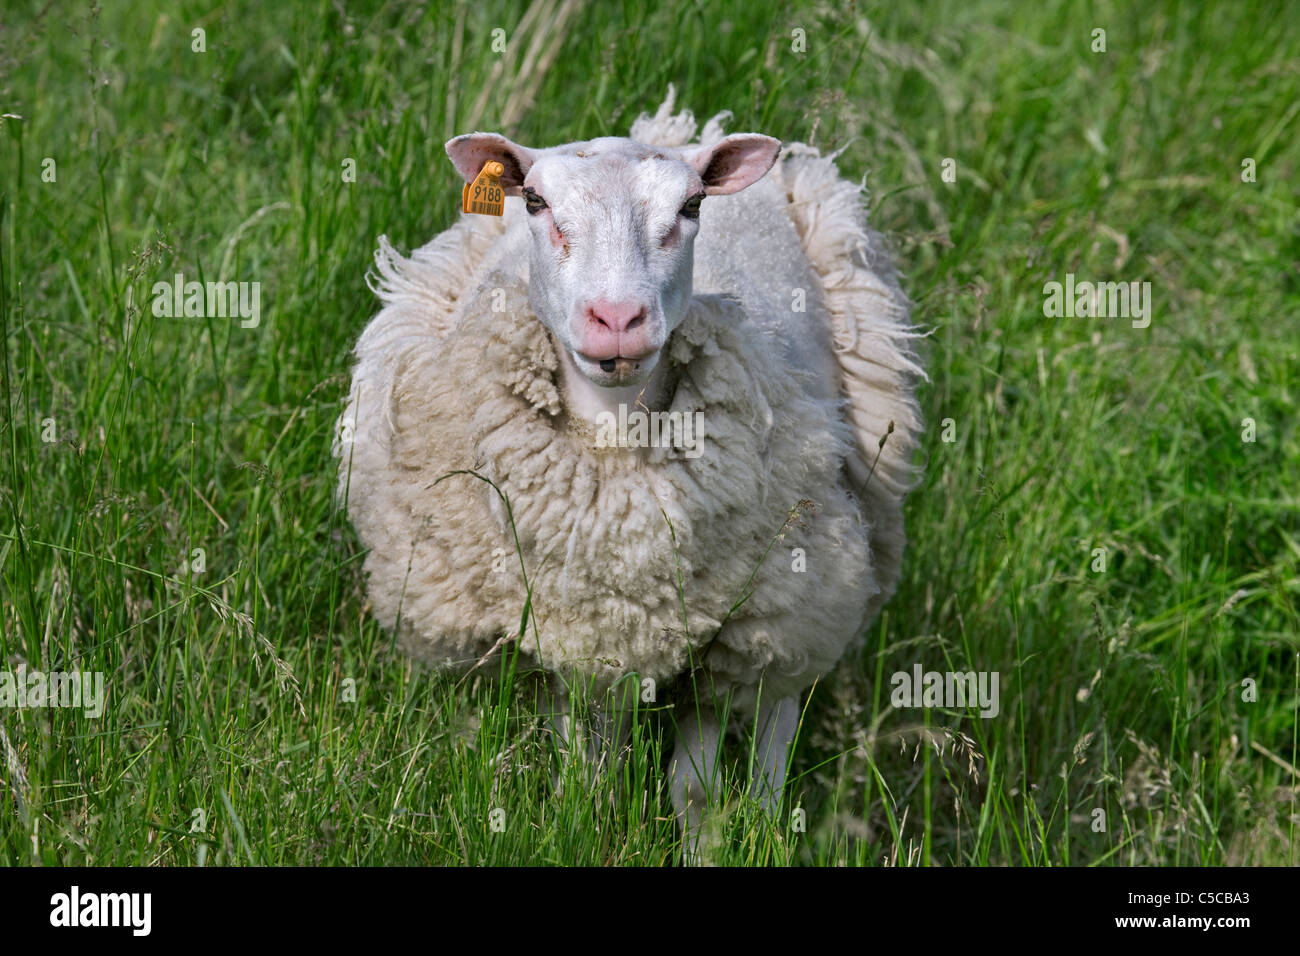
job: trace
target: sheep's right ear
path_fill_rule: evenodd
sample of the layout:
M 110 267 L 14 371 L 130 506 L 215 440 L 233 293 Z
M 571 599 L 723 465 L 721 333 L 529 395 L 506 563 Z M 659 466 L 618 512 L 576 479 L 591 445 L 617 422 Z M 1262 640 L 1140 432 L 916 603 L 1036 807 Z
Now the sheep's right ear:
M 505 169 L 500 180 L 508 195 L 518 195 L 524 179 L 535 158 L 531 150 L 517 144 L 498 134 L 492 133 L 471 133 L 454 138 L 445 144 L 446 151 L 459 173 L 466 182 L 472 182 L 488 161 L 499 161 Z

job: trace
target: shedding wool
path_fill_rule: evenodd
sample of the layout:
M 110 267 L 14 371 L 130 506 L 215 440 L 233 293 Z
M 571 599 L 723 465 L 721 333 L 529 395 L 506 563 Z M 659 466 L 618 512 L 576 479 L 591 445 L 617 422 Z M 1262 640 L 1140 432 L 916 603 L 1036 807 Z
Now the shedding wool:
M 707 199 L 696 244 L 694 298 L 665 348 L 671 422 L 703 422 L 694 455 L 679 442 L 634 450 L 600 447 L 589 424 L 567 414 L 555 342 L 529 306 L 527 237 L 521 201 L 510 199 L 503 218 L 469 216 L 407 258 L 380 238 L 373 287 L 384 305 L 359 340 L 352 392 L 339 426 L 340 495 L 363 545 L 372 611 L 411 654 L 434 665 L 465 669 L 516 641 L 522 662 L 593 682 L 597 692 L 630 672 L 663 684 L 698 666 L 743 709 L 753 707 L 761 680 L 763 696 L 796 694 L 827 673 L 863 633 L 896 587 L 905 543 L 901 504 L 916 475 L 911 461 L 922 426 L 914 389 L 920 377 L 909 310 L 878 235 L 866 227 L 860 187 L 841 179 L 833 160 L 802 144 L 787 144 L 767 177 L 741 193 Z M 638 119 L 631 138 L 648 146 L 679 147 L 689 143 L 697 127 L 689 112 L 673 114 L 671 98 L 656 116 Z M 723 116 L 708 122 L 700 142 L 717 141 Z M 792 310 L 801 289 L 806 311 Z

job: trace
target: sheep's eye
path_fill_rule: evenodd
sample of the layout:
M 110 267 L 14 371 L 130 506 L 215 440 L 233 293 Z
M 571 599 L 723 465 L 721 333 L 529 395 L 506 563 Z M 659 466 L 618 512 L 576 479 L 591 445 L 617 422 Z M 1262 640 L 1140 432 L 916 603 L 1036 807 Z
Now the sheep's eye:
M 688 198 L 679 211 L 680 216 L 690 219 L 698 219 L 700 212 L 700 206 L 705 194 L 701 193 Z
M 530 187 L 525 187 L 522 191 L 522 195 L 525 201 L 527 211 L 530 215 L 534 215 L 547 208 L 547 204 L 545 200 Z

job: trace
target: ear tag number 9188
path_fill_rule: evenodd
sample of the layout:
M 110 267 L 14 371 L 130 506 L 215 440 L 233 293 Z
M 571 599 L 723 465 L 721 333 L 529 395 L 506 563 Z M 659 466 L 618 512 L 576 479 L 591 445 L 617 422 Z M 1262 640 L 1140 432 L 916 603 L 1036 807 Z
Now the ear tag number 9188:
M 505 169 L 500 162 L 488 161 L 482 168 L 472 183 L 466 183 L 463 188 L 462 197 L 462 208 L 465 213 L 499 216 L 503 215 L 504 203 L 504 190 L 499 179 Z

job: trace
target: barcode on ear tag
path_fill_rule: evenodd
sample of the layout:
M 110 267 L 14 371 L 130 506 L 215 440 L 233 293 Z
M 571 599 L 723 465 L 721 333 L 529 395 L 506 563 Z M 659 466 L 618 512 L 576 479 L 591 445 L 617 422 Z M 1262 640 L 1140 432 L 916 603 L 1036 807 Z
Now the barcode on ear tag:
M 462 198 L 462 208 L 465 213 L 499 216 L 503 215 L 504 203 L 504 190 L 499 179 L 505 170 L 503 164 L 490 160 L 482 168 L 474 180 L 463 187 Z

